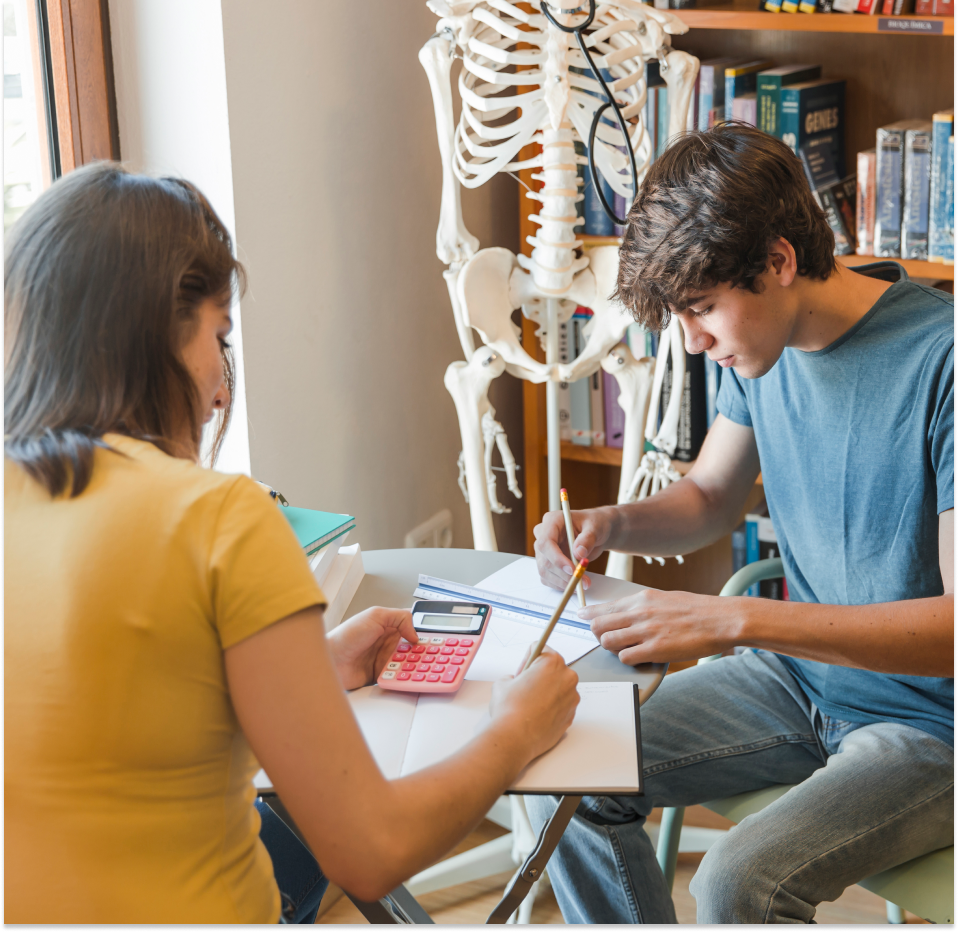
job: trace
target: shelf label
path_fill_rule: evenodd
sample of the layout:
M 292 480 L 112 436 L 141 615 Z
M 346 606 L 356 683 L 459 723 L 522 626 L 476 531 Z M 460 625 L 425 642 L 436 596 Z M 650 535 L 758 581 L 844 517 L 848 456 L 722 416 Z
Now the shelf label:
M 926 34 L 944 34 L 944 21 L 939 19 L 919 19 L 879 17 L 878 22 L 878 32 L 890 32 Z

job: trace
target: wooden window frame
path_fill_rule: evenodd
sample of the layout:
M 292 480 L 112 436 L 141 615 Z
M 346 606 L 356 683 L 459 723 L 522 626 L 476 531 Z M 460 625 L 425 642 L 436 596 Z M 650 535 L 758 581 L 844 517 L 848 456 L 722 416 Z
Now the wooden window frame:
M 59 174 L 63 175 L 84 164 L 97 160 L 119 160 L 120 152 L 108 7 L 107 0 L 37 0 L 45 16 L 53 100 L 56 114 L 57 145 L 59 156 Z

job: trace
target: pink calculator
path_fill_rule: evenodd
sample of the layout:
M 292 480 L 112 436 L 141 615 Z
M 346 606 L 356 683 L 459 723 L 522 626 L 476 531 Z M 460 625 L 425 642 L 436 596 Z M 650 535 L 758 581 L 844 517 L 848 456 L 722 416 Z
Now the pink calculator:
M 484 637 L 491 613 L 490 605 L 478 603 L 419 600 L 412 607 L 413 624 L 419 635 L 418 643 L 411 644 L 405 640 L 401 641 L 377 681 L 381 688 L 421 693 L 453 693 L 459 689 Z

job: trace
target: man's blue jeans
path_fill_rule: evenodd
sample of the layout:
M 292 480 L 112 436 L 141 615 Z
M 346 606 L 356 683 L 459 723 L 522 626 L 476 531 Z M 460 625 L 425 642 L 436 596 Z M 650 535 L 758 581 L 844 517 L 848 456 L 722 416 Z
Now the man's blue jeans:
M 257 799 L 255 805 L 261 817 L 260 838 L 269 853 L 273 863 L 274 875 L 283 899 L 284 911 L 283 919 L 289 923 L 312 924 L 315 920 L 319 905 L 328 883 L 317 862 L 309 850 L 274 812 L 262 800 Z
M 568 923 L 675 923 L 675 911 L 644 823 L 652 808 L 688 806 L 778 784 L 801 784 L 760 812 L 747 817 L 707 852 L 691 884 L 699 923 L 811 922 L 818 902 L 835 900 L 848 886 L 884 869 L 953 843 L 953 748 L 917 728 L 887 723 L 864 725 L 830 719 L 813 706 L 779 659 L 772 653 L 749 651 L 668 676 L 643 708 L 641 723 L 645 785 L 644 797 L 586 797 L 547 866 L 559 904 Z M 536 831 L 556 806 L 551 797 L 525 797 Z

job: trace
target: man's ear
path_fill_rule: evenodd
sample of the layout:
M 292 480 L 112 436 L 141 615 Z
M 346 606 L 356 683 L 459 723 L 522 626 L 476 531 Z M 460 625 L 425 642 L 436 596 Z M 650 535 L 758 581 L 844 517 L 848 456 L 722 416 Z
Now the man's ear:
M 769 249 L 769 262 L 768 271 L 781 287 L 788 287 L 794 280 L 797 274 L 797 261 L 794 249 L 786 239 L 780 237 L 771 242 Z

